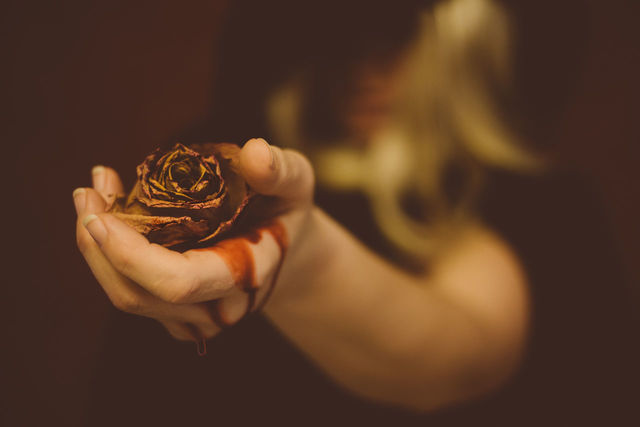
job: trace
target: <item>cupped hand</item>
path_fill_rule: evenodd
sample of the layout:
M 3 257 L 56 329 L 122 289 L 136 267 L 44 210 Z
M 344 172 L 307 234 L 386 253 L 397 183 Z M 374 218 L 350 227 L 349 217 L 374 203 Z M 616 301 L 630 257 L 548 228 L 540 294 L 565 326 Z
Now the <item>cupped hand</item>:
M 123 194 L 122 184 L 115 170 L 100 166 L 93 169 L 93 188 L 78 188 L 73 195 L 78 217 L 76 229 L 77 244 L 91 270 L 113 304 L 122 311 L 153 318 L 162 323 L 172 336 L 180 340 L 200 341 L 215 336 L 222 328 L 234 324 L 249 312 L 265 304 L 275 286 L 279 270 L 292 263 L 291 256 L 284 257 L 288 246 L 291 253 L 303 233 L 312 206 L 313 174 L 310 164 L 305 157 L 296 152 L 271 146 L 261 139 L 251 139 L 241 149 L 240 162 L 241 172 L 248 183 L 258 193 L 274 197 L 280 214 L 247 234 L 221 241 L 209 248 L 195 249 L 180 253 L 149 242 L 146 238 L 106 211 L 117 195 Z

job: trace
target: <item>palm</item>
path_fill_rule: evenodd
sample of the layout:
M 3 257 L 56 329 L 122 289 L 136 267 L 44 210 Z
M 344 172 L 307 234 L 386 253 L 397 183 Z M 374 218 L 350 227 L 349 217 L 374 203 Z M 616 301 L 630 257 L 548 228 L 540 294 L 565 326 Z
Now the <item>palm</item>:
M 177 339 L 198 341 L 215 336 L 221 329 L 233 324 L 265 304 L 273 290 L 289 243 L 298 233 L 310 206 L 313 177 L 308 163 L 298 153 L 275 151 L 280 165 L 277 169 L 265 162 L 264 142 L 250 142 L 242 150 L 241 161 L 246 180 L 259 192 L 277 196 L 289 207 L 284 213 L 244 235 L 221 241 L 210 247 L 190 250 L 182 254 L 148 242 L 144 237 L 110 214 L 105 213 L 117 194 L 123 194 L 123 186 L 116 172 L 106 167 L 94 175 L 94 189 L 84 189 L 74 196 L 78 212 L 77 233 L 78 245 L 96 277 L 115 306 L 125 311 L 153 318 L 161 322 Z

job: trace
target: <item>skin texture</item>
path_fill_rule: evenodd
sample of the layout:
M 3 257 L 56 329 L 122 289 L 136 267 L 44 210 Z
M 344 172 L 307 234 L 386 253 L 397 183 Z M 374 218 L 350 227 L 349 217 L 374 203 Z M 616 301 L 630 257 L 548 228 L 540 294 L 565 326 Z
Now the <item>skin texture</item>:
M 421 411 L 437 408 L 492 391 L 507 379 L 518 364 L 527 332 L 528 304 L 526 281 L 512 251 L 495 235 L 481 228 L 470 229 L 435 260 L 430 276 L 410 276 L 377 257 L 340 226 L 312 204 L 313 172 L 309 162 L 299 153 L 270 146 L 262 139 L 249 140 L 241 151 L 241 169 L 246 181 L 259 193 L 276 197 L 285 213 L 277 218 L 287 234 L 288 249 L 273 293 L 263 310 L 276 326 L 334 380 L 355 393 L 368 398 Z M 178 253 L 151 243 L 109 213 L 104 213 L 113 194 L 122 193 L 122 186 L 115 171 L 103 167 L 94 176 L 94 187 L 74 191 L 74 200 L 78 213 L 77 244 L 101 286 L 118 309 L 159 320 L 177 340 L 195 340 L 193 326 L 207 339 L 220 332 L 208 307 L 213 299 L 226 320 L 232 323 L 242 316 L 247 306 L 247 294 L 239 289 L 221 251 L 230 246 L 229 239 L 212 249 Z M 253 260 L 258 305 L 263 301 L 281 261 L 282 249 L 272 235 L 263 230 L 261 240 L 247 243 Z

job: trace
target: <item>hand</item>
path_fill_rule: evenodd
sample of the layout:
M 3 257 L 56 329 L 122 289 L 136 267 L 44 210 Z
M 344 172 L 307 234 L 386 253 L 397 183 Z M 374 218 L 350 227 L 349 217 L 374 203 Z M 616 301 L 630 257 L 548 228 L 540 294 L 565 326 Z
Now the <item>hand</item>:
M 236 322 L 251 310 L 264 304 L 272 290 L 280 269 L 295 264 L 293 248 L 303 233 L 312 206 L 313 174 L 310 164 L 300 153 L 271 146 L 261 139 L 254 139 L 247 142 L 242 149 L 240 159 L 241 172 L 248 183 L 258 193 L 275 197 L 282 213 L 271 222 L 246 235 L 222 241 L 209 248 L 190 250 L 182 254 L 148 242 L 146 238 L 112 215 L 105 213 L 117 194 L 123 194 L 123 188 L 117 173 L 110 168 L 96 167 L 93 171 L 93 189 L 81 188 L 74 191 L 74 201 L 78 215 L 76 231 L 78 246 L 94 275 L 114 305 L 124 311 L 153 318 L 162 323 L 172 336 L 180 340 L 198 341 L 215 336 L 221 328 Z M 290 254 L 283 264 L 285 248 L 288 244 Z

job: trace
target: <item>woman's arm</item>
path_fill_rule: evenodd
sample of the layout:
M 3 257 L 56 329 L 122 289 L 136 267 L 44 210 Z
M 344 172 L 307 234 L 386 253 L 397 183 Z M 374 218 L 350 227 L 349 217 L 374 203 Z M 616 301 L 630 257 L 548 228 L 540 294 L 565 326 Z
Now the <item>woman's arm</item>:
M 371 253 L 344 229 L 312 205 L 313 173 L 307 160 L 298 153 L 269 147 L 263 140 L 247 142 L 240 156 L 244 177 L 257 192 L 278 197 L 286 212 L 277 218 L 284 228 L 290 245 L 272 298 L 266 306 L 266 314 L 303 351 L 338 382 L 354 392 L 367 397 L 420 410 L 428 410 L 489 391 L 505 380 L 517 364 L 526 332 L 527 304 L 525 281 L 510 250 L 491 234 L 480 229 L 470 230 L 435 261 L 429 277 L 416 278 L 398 270 Z M 86 189 L 73 193 L 78 213 L 78 244 L 93 272 L 115 305 L 123 310 L 157 319 L 178 339 L 191 340 L 213 337 L 219 330 L 206 302 L 218 299 L 219 314 L 232 322 L 240 317 L 247 304 L 220 252 L 229 246 L 221 243 L 211 250 L 197 250 L 178 253 L 152 243 L 110 214 L 104 213 L 107 203 L 102 196 L 122 191 L 117 175 L 109 169 L 107 175 L 97 181 L 96 190 Z M 260 243 L 250 244 L 260 301 L 265 299 L 281 255 L 276 241 L 263 231 Z
M 278 287 L 266 309 L 267 316 L 303 351 L 339 383 L 363 396 L 420 410 L 427 410 L 487 392 L 504 382 L 517 365 L 522 351 L 527 326 L 528 304 L 525 280 L 516 260 L 504 243 L 487 231 L 478 228 L 470 229 L 445 253 L 436 260 L 429 277 L 413 277 L 393 267 L 375 255 L 320 210 L 314 209 L 307 227 L 309 234 L 298 250 L 298 268 L 284 270 Z

